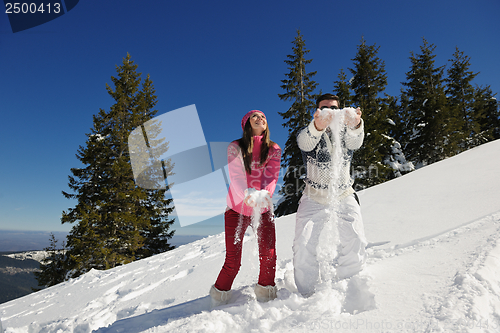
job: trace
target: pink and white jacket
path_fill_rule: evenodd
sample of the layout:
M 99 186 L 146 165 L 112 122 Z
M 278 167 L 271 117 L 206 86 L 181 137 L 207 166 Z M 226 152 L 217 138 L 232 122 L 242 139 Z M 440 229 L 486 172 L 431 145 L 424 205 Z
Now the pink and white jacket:
M 228 158 L 228 165 L 230 177 L 230 184 L 227 199 L 228 208 L 233 210 L 243 215 L 251 216 L 254 209 L 243 203 L 245 196 L 245 190 L 249 188 L 253 188 L 257 190 L 267 190 L 272 198 L 276 186 L 280 171 L 281 151 L 280 147 L 276 144 L 270 147 L 267 160 L 260 166 L 260 152 L 262 144 L 262 136 L 254 136 L 251 169 L 251 174 L 246 173 L 240 147 L 238 141 L 234 141 L 229 144 L 227 152 Z M 262 208 L 261 213 L 267 212 L 271 207 Z

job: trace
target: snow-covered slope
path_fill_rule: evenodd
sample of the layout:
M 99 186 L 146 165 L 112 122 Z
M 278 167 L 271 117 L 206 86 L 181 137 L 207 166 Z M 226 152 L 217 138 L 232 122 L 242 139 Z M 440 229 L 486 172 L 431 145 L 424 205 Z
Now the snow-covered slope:
M 292 246 L 295 216 L 291 215 L 277 219 L 277 271 L 278 299 L 264 304 L 258 303 L 253 296 L 252 288 L 257 279 L 258 267 L 256 240 L 250 228 L 244 239 L 242 267 L 235 281 L 232 303 L 210 311 L 207 293 L 217 276 L 224 260 L 224 234 L 211 236 L 168 252 L 107 271 L 92 271 L 78 278 L 10 302 L 0 305 L 0 317 L 6 332 L 267 332 L 345 331 L 372 332 L 500 332 L 500 193 L 500 141 L 495 141 L 362 192 L 360 196 L 367 236 L 370 242 L 390 241 L 387 245 L 369 247 L 367 267 L 359 276 L 337 283 L 326 281 L 319 286 L 319 291 L 307 299 L 298 295 L 293 281 Z
M 500 211 L 500 140 L 477 147 L 466 152 L 423 168 L 402 177 L 368 189 L 359 193 L 367 237 L 372 241 L 391 240 L 392 244 L 408 245 L 417 240 L 430 237 L 490 214 Z

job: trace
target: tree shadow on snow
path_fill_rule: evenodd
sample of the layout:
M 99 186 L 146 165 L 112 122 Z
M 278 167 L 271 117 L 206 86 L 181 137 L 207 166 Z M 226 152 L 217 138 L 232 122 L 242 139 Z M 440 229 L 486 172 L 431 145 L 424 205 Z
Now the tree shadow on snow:
M 204 297 L 200 298 L 160 310 L 155 310 L 141 315 L 120 320 L 117 321 L 105 328 L 101 328 L 92 332 L 97 333 L 102 333 L 137 332 L 146 330 L 153 327 L 167 324 L 168 320 L 182 318 L 197 314 L 203 311 L 209 311 L 211 302 L 209 295 Z
M 113 333 L 136 332 L 143 331 L 157 326 L 166 325 L 169 321 L 187 317 L 201 313 L 204 311 L 211 311 L 211 299 L 209 295 L 160 310 L 156 310 L 137 316 L 119 320 L 110 325 L 110 326 L 93 331 L 93 333 Z M 241 305 L 247 301 L 249 297 L 239 290 L 233 290 L 229 304 L 220 306 L 214 309 L 221 309 L 233 306 Z

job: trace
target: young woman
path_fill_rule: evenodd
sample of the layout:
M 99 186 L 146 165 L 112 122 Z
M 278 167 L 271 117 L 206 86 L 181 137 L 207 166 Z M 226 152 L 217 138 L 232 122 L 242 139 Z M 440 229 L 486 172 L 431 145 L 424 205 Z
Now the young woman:
M 265 302 L 276 298 L 275 274 L 276 262 L 274 217 L 271 198 L 276 185 L 280 170 L 281 149 L 278 145 L 270 140 L 270 134 L 266 118 L 262 111 L 252 110 L 243 117 L 242 122 L 243 135 L 241 139 L 233 141 L 228 147 L 228 159 L 230 178 L 230 185 L 227 197 L 228 208 L 225 213 L 225 233 L 226 255 L 224 264 L 215 283 L 211 288 L 210 293 L 213 307 L 229 302 L 232 284 L 240 268 L 243 236 L 248 226 L 253 222 L 257 228 L 260 268 L 258 283 L 255 287 L 255 293 L 258 301 Z

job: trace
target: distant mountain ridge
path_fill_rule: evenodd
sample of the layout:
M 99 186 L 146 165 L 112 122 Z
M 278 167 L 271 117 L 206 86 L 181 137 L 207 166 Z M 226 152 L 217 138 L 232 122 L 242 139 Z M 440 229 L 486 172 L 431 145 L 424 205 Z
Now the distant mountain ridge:
M 50 234 L 53 233 L 58 242 L 59 245 L 66 240 L 67 232 L 34 231 L 18 230 L 0 230 L 0 252 L 18 252 L 38 250 L 42 250 L 50 245 Z
M 59 245 L 66 241 L 67 232 L 34 231 L 4 230 L 0 230 L 0 252 L 8 252 L 12 253 L 16 252 L 39 251 L 49 247 L 50 243 L 50 234 L 53 233 Z M 199 235 L 174 235 L 172 239 L 169 240 L 169 244 L 176 246 L 176 247 L 185 244 L 204 238 L 206 235 L 201 236 Z
M 10 252 L 0 252 L 0 304 L 29 294 L 33 292 L 32 288 L 38 288 L 38 283 L 33 273 L 39 269 L 39 262 L 25 255 L 23 259 L 18 259 L 7 256 L 13 254 Z M 43 254 L 38 254 L 38 258 L 42 258 Z M 45 252 L 43 251 L 35 251 L 38 252 Z

